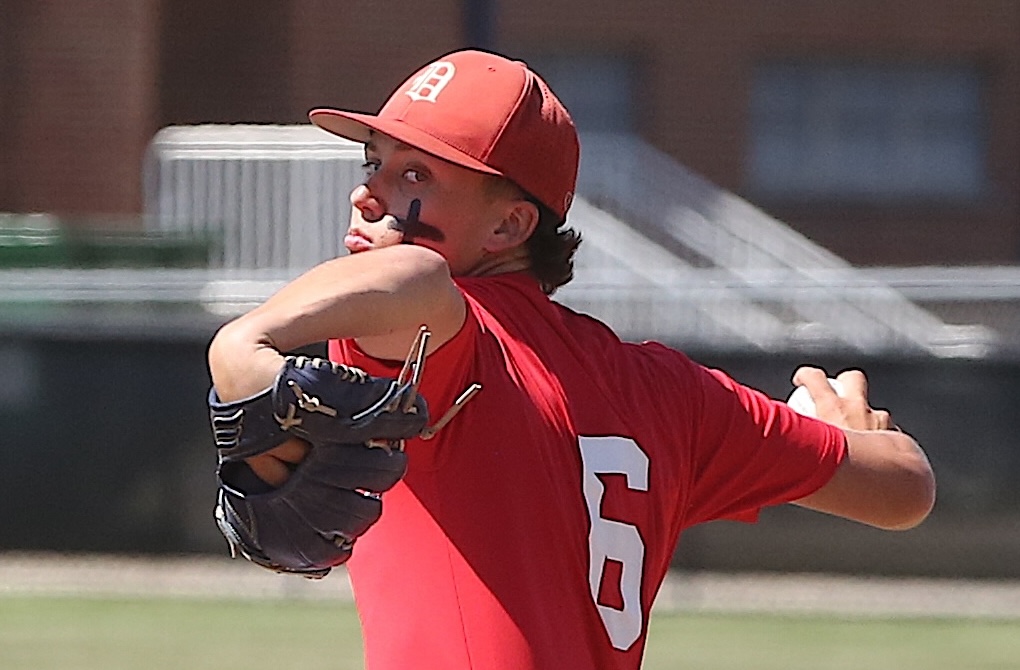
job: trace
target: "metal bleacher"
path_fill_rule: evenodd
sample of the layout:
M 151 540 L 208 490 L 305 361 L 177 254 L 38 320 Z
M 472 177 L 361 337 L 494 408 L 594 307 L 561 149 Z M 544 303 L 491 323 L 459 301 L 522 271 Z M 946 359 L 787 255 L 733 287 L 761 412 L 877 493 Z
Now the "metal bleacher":
M 349 218 L 348 192 L 362 177 L 363 150 L 360 145 L 343 141 L 312 126 L 203 125 L 164 128 L 151 140 L 143 172 L 146 227 L 162 230 L 216 231 L 220 241 L 209 258 L 210 267 L 237 270 L 279 269 L 300 271 L 345 252 L 342 241 Z
M 949 325 L 896 290 L 875 271 L 856 268 L 741 199 L 709 183 L 633 136 L 584 135 L 578 195 L 568 220 L 586 240 L 578 253 L 575 280 L 556 293 L 562 303 L 602 318 L 627 339 L 663 339 L 671 342 L 770 351 L 811 348 L 971 357 L 984 355 L 996 344 L 993 331 L 977 325 Z M 344 253 L 342 240 L 349 218 L 348 192 L 361 178 L 362 148 L 310 126 L 203 126 L 163 128 L 152 140 L 145 165 L 145 226 L 152 231 L 189 232 L 214 239 L 207 269 L 148 271 L 146 286 L 173 286 L 173 295 L 200 301 L 210 313 L 229 317 L 258 303 L 288 280 L 317 263 Z M 88 285 L 79 278 L 75 291 Z
M 585 135 L 578 190 L 591 204 L 624 220 L 640 239 L 629 233 L 616 238 L 623 248 L 636 250 L 651 291 L 683 291 L 682 303 L 708 319 L 698 319 L 694 339 L 725 344 L 729 341 L 766 350 L 811 346 L 873 352 L 888 350 L 947 356 L 980 356 L 994 341 L 994 333 L 981 326 L 948 324 L 912 302 L 873 273 L 855 267 L 744 200 L 710 183 L 633 135 Z M 588 233 L 590 213 L 582 218 L 581 229 Z M 606 274 L 604 269 L 589 273 L 588 280 Z M 670 324 L 671 332 L 684 332 L 682 324 Z M 658 254 L 647 245 L 653 239 L 659 248 Z M 654 310 L 657 315 L 677 313 L 673 310 Z M 622 261 L 618 249 L 614 261 Z

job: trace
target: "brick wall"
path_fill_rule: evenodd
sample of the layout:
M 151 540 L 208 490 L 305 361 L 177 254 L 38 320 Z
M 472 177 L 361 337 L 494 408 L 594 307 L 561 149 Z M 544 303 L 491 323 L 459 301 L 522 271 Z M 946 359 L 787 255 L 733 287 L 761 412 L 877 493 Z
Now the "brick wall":
M 65 213 L 132 213 L 140 208 L 139 167 L 145 144 L 158 127 L 172 123 L 225 122 L 304 122 L 309 108 L 326 104 L 372 112 L 411 69 L 464 44 L 463 0 L 349 0 L 294 0 L 288 3 L 255 3 L 238 0 L 9 0 L 0 32 L 0 210 L 44 210 Z M 754 63 L 771 56 L 974 59 L 988 72 L 990 194 L 980 202 L 959 206 L 876 207 L 796 206 L 779 202 L 759 204 L 833 250 L 858 263 L 1005 263 L 1020 260 L 1020 36 L 1020 0 L 832 0 L 776 0 L 766 3 L 743 0 L 630 0 L 520 0 L 498 3 L 494 47 L 509 54 L 611 52 L 629 55 L 638 66 L 635 99 L 638 127 L 645 137 L 717 184 L 743 192 L 749 82 Z
M 639 64 L 638 101 L 641 132 L 649 140 L 716 183 L 739 193 L 744 190 L 748 97 L 752 68 L 759 59 L 782 56 L 940 60 L 971 59 L 983 65 L 990 75 L 988 170 L 991 186 L 987 199 L 964 206 L 847 207 L 824 203 L 811 207 L 757 202 L 819 243 L 860 264 L 1009 263 L 1020 261 L 1020 87 L 1020 3 L 1016 0 L 932 1 L 902 0 L 776 0 L 766 3 L 741 0 L 594 2 L 587 0 L 522 0 L 505 6 L 500 23 L 501 47 L 507 50 L 615 51 Z
M 399 0 L 355 0 L 339 3 L 328 0 L 302 0 L 293 3 L 291 48 L 293 95 L 289 110 L 296 121 L 307 121 L 306 112 L 313 107 L 330 106 L 369 112 L 375 112 L 390 94 L 411 72 L 442 54 L 463 47 L 460 2 L 453 0 L 418 0 L 410 4 Z
M 70 3 L 59 0 L 30 0 L 13 3 L 3 16 L 6 60 L 0 109 L 5 170 L 0 191 L 0 211 L 47 211 L 70 215 L 137 213 L 141 203 L 139 174 L 144 147 L 154 129 L 156 80 L 154 38 L 156 0 L 80 0 Z

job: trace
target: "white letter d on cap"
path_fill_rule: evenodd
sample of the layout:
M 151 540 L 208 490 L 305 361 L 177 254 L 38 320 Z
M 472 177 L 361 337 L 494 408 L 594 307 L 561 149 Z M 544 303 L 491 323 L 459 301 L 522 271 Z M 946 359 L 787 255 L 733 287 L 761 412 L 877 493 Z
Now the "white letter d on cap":
M 455 75 L 455 67 L 451 62 L 439 61 L 427 66 L 420 76 L 413 81 L 409 89 L 405 93 L 414 101 L 427 101 L 435 103 L 439 94 Z

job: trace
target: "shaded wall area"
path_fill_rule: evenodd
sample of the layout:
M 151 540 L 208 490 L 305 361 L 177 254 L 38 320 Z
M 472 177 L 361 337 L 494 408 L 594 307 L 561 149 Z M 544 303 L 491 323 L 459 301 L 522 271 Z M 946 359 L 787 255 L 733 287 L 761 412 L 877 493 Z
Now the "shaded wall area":
M 77 226 L 108 226 L 110 215 L 127 217 L 119 226 L 134 226 L 144 203 L 139 172 L 147 143 L 162 126 L 216 122 L 307 123 L 306 111 L 319 105 L 374 111 L 409 73 L 436 56 L 484 38 L 496 50 L 534 62 L 585 62 L 578 91 L 595 100 L 607 97 L 614 62 L 628 77 L 613 108 L 623 108 L 638 135 L 720 186 L 745 195 L 810 238 L 858 265 L 1014 264 L 1020 256 L 1020 132 L 1020 0 L 887 0 L 883 2 L 790 0 L 762 4 L 737 0 L 574 0 L 485 3 L 444 0 L 392 3 L 297 0 L 281 3 L 228 0 L 4 0 L 0 36 L 0 212 L 45 212 L 74 217 Z M 752 88 L 759 65 L 786 61 L 799 63 L 958 64 L 981 71 L 987 182 L 979 198 L 859 202 L 834 198 L 800 200 L 755 193 L 747 170 L 753 137 Z M 573 86 L 551 73 L 552 87 L 565 93 Z M 492 15 L 477 16 L 484 5 Z
M 8 337 L 0 347 L 0 360 L 6 377 L 0 401 L 0 487 L 6 499 L 6 513 L 0 516 L 0 549 L 141 552 L 184 552 L 218 550 L 218 532 L 212 524 L 215 456 L 206 419 L 205 393 L 208 389 L 203 346 L 195 342 L 81 338 L 68 334 L 56 337 Z
M 684 567 L 729 570 L 820 570 L 871 574 L 988 577 L 1020 577 L 1020 411 L 1020 362 L 1013 360 L 939 360 L 930 358 L 866 357 L 836 354 L 757 356 L 741 353 L 691 352 L 698 361 L 727 370 L 731 375 L 778 398 L 790 393 L 789 378 L 799 363 L 819 364 L 832 374 L 853 366 L 868 372 L 872 406 L 889 408 L 895 421 L 923 445 L 936 472 L 939 488 L 935 509 L 922 527 L 906 532 L 887 532 L 790 506 L 767 509 L 757 525 L 721 521 L 689 530 L 679 545 L 676 562 Z
M 9 332 L 0 346 L 0 362 L 6 378 L 0 388 L 0 482 L 6 509 L 0 517 L 0 550 L 43 550 L 151 553 L 199 553 L 227 551 L 212 520 L 215 459 L 207 424 L 205 398 L 209 383 L 204 350 L 211 332 L 167 333 L 157 338 L 129 333 L 92 332 L 85 328 L 58 333 Z M 804 360 L 835 371 L 855 364 L 869 371 L 874 405 L 891 407 L 897 421 L 926 447 L 940 480 L 940 496 L 934 514 L 919 530 L 890 534 L 788 506 L 767 511 L 758 525 L 719 522 L 692 529 L 681 539 L 676 566 L 716 570 L 786 570 L 967 577 L 1020 577 L 1020 451 L 1016 442 L 1020 429 L 1020 362 L 842 357 L 838 355 L 756 357 L 745 353 L 700 351 L 691 355 L 775 396 L 786 396 L 793 368 Z

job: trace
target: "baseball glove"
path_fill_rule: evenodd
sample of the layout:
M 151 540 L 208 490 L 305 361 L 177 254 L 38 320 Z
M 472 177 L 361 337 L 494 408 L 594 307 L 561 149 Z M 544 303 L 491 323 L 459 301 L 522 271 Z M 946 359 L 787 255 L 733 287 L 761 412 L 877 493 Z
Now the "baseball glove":
M 219 457 L 216 520 L 234 555 L 239 553 L 253 562 L 272 570 L 319 578 L 350 557 L 355 540 L 377 521 L 381 513 L 380 494 L 395 485 L 407 470 L 402 441 L 427 432 L 428 408 L 418 391 L 426 334 L 420 341 L 417 362 L 411 365 L 411 355 L 397 379 L 374 377 L 357 368 L 309 357 L 287 357 L 273 385 L 250 398 L 222 404 L 213 388 L 209 395 L 210 417 Z M 274 489 L 257 478 L 243 459 L 266 452 L 294 436 L 305 440 L 313 446 L 282 487 Z

